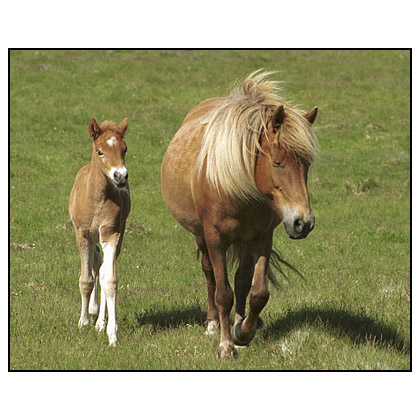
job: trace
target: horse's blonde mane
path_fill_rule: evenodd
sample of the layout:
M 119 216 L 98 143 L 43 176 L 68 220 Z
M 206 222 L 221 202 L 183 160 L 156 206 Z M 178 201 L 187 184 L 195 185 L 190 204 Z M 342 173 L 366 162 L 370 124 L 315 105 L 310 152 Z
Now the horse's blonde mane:
M 222 191 L 235 201 L 260 201 L 262 197 L 255 184 L 254 178 L 255 164 L 258 151 L 261 151 L 260 140 L 261 134 L 267 130 L 267 124 L 271 119 L 276 108 L 280 105 L 284 105 L 284 119 L 280 129 L 281 144 L 289 154 L 305 160 L 310 163 L 315 159 L 317 152 L 317 143 L 316 138 L 308 122 L 297 109 L 280 97 L 280 83 L 266 79 L 274 72 L 265 72 L 259 70 L 251 74 L 218 105 L 203 122 L 206 126 L 202 142 L 202 147 L 198 160 L 199 176 L 203 170 L 208 181 L 218 192 Z

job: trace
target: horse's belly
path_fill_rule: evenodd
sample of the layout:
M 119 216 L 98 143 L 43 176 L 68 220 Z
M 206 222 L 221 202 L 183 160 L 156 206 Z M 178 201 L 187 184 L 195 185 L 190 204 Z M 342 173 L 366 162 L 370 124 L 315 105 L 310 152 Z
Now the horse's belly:
M 161 174 L 161 185 L 163 198 L 169 210 L 177 221 L 187 230 L 196 235 L 202 234 L 202 227 L 196 213 L 191 189 L 193 173 L 196 165 L 194 158 L 190 150 L 182 150 L 179 139 L 174 139 L 166 152 L 162 163 Z

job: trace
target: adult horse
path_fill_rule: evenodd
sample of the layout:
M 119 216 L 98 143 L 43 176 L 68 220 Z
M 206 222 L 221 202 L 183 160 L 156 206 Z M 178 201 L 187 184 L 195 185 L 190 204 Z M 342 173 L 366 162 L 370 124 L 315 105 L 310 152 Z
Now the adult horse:
M 198 247 L 202 254 L 202 268 L 206 277 L 208 292 L 208 309 L 206 333 L 211 334 L 220 326 L 219 358 L 236 356 L 234 344 L 247 345 L 252 339 L 259 323 L 259 315 L 269 299 L 268 279 L 272 275 L 269 265 L 272 249 L 273 230 L 282 220 L 289 238 L 304 239 L 314 227 L 315 220 L 310 207 L 307 185 L 308 170 L 317 153 L 317 141 L 311 126 L 317 116 L 317 108 L 304 115 L 280 98 L 277 83 L 266 79 L 271 73 L 257 71 L 248 76 L 228 97 L 207 99 L 190 111 L 172 140 L 164 157 L 161 170 L 162 193 L 167 206 L 177 221 L 195 236 Z M 235 251 L 240 263 L 235 276 L 236 313 L 232 333 L 229 319 L 234 297 L 227 275 L 227 252 L 229 248 Z M 245 318 L 246 299 L 250 291 L 249 312 Z
M 81 274 L 79 280 L 79 285 L 82 301 L 81 315 L 79 321 L 79 328 L 88 325 L 97 317 L 96 328 L 98 332 L 102 332 L 106 326 L 109 344 L 113 346 L 117 344 L 116 300 L 117 287 L 116 268 L 116 261 L 120 252 L 127 218 L 130 211 L 130 197 L 128 183 L 128 174 L 125 164 L 126 144 L 123 139 L 129 120 L 125 118 L 118 126 L 110 121 L 105 121 L 100 127 L 93 118 L 89 124 L 89 132 L 93 140 L 91 162 L 78 171 L 71 193 L 69 203 L 69 213 L 75 229 L 77 243 L 81 261 Z M 98 284 L 100 279 L 101 289 L 100 310 L 98 304 Z M 99 248 L 97 243 L 101 244 L 104 256 L 103 261 Z

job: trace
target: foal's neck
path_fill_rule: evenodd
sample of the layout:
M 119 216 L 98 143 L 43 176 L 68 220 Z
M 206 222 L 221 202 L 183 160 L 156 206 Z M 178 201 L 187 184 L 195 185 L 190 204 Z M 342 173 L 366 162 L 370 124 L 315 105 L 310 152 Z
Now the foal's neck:
M 113 187 L 112 183 L 105 173 L 100 169 L 100 163 L 95 151 L 93 151 L 90 166 L 88 179 L 88 183 L 91 189 L 97 196 L 104 195 L 108 189 Z

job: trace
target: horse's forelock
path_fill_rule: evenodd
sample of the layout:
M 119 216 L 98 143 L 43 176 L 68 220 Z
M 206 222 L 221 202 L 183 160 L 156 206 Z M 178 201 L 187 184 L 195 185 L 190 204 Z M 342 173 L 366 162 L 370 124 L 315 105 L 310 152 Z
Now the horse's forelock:
M 222 191 L 236 201 L 260 201 L 262 197 L 255 185 L 254 177 L 255 163 L 260 146 L 260 136 L 265 131 L 276 107 L 282 104 L 285 106 L 285 119 L 280 132 L 282 145 L 288 153 L 312 163 L 315 158 L 317 149 L 316 138 L 308 123 L 297 109 L 280 97 L 280 83 L 266 80 L 273 73 L 258 71 L 248 76 L 241 85 L 237 88 L 211 112 L 206 121 L 206 128 L 203 138 L 202 149 L 199 156 L 198 163 L 199 172 L 204 170 L 208 181 L 217 190 Z

